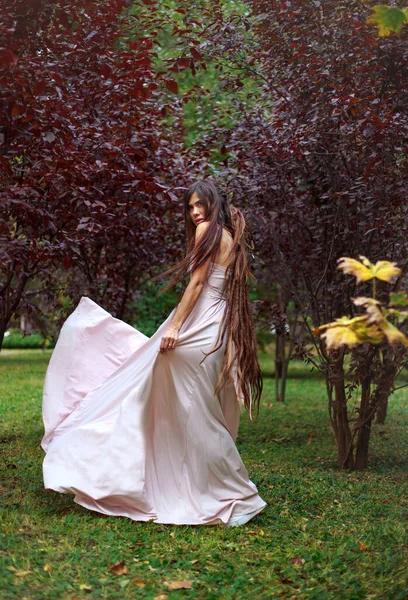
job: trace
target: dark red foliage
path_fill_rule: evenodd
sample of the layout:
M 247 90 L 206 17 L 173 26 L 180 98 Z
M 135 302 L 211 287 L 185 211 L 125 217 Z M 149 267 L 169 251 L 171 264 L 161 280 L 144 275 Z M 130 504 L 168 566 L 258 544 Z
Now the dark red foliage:
M 25 291 L 29 280 L 44 281 L 61 275 L 61 271 L 70 269 L 71 292 L 74 302 L 86 293 L 115 315 L 123 317 L 129 299 L 137 287 L 141 276 L 151 273 L 154 267 L 177 251 L 167 219 L 177 205 L 177 197 L 169 187 L 183 187 L 183 175 L 175 161 L 182 142 L 175 125 L 171 137 L 162 130 L 163 110 L 170 114 L 177 110 L 178 102 L 170 102 L 168 93 L 162 93 L 166 83 L 153 69 L 154 49 L 148 36 L 126 43 L 123 39 L 132 39 L 133 20 L 127 13 L 128 1 L 65 0 L 56 4 L 46 1 L 2 0 L 0 8 L 0 214 L 0 340 L 12 314 L 20 307 L 32 303 Z
M 259 102 L 227 135 L 225 145 L 229 153 L 225 174 L 237 202 L 246 207 L 248 216 L 253 220 L 257 250 L 262 262 L 256 274 L 268 284 L 279 287 L 283 298 L 294 302 L 308 343 L 305 356 L 326 374 L 333 428 L 339 442 L 339 466 L 354 466 L 353 441 L 357 440 L 356 468 L 365 468 L 370 424 L 376 408 L 375 399 L 367 390 L 385 378 L 378 352 L 356 351 L 351 375 L 364 391 L 354 439 L 347 415 L 347 391 L 345 387 L 343 355 L 328 355 L 323 343 L 312 335 L 312 327 L 353 312 L 352 295 L 369 293 L 369 288 L 355 289 L 354 280 L 337 271 L 337 259 L 342 256 L 366 255 L 372 261 L 386 259 L 396 261 L 407 273 L 408 241 L 408 30 L 404 28 L 400 37 L 378 38 L 376 28 L 365 23 L 373 2 L 363 3 L 353 0 L 343 2 L 252 0 L 258 45 L 243 66 L 241 47 L 229 40 L 229 57 L 260 82 L 262 86 Z M 211 132 L 204 142 L 208 145 L 214 144 L 220 132 Z M 225 43 L 218 52 L 226 52 Z

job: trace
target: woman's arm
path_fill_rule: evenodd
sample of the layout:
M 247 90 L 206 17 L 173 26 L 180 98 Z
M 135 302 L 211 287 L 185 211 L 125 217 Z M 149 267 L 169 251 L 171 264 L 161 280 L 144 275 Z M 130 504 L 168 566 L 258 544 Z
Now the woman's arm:
M 193 272 L 190 281 L 176 310 L 169 327 L 166 331 L 162 338 L 160 349 L 161 352 L 175 348 L 178 337 L 178 332 L 186 320 L 196 304 L 206 281 L 210 262 L 209 258 L 204 264 Z M 195 243 L 196 245 L 208 226 L 207 222 L 198 223 L 195 234 Z

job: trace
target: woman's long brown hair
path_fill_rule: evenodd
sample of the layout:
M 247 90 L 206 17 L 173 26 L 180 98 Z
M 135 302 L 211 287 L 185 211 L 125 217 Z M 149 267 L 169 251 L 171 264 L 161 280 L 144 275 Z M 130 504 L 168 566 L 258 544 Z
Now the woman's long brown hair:
M 248 267 L 247 252 L 252 242 L 248 226 L 242 213 L 238 208 L 230 206 L 226 196 L 209 179 L 193 183 L 184 194 L 184 203 L 186 234 L 186 254 L 184 259 L 161 275 L 173 274 L 169 282 L 161 292 L 186 279 L 188 275 L 204 264 L 209 259 L 214 258 L 219 248 L 224 227 L 229 231 L 233 239 L 230 254 L 230 261 L 227 267 L 224 293 L 226 300 L 226 307 L 214 347 L 205 356 L 203 360 L 210 354 L 218 350 L 225 342 L 225 350 L 221 362 L 221 372 L 215 391 L 216 395 L 227 383 L 234 384 L 234 369 L 236 368 L 238 383 L 238 394 L 243 398 L 245 408 L 251 412 L 252 404 L 256 409 L 256 414 L 258 418 L 263 384 L 257 354 L 256 336 L 252 316 L 247 283 L 248 277 L 253 277 Z M 206 212 L 205 219 L 209 224 L 196 246 L 195 243 L 195 227 L 189 215 L 189 200 L 195 191 L 204 204 Z

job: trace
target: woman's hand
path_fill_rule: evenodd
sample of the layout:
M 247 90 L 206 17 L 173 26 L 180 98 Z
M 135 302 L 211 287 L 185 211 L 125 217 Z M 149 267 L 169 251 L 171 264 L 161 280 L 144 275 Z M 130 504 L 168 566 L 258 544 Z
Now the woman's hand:
M 160 348 L 160 353 L 164 353 L 168 350 L 172 350 L 175 348 L 178 338 L 178 329 L 168 328 L 162 338 Z

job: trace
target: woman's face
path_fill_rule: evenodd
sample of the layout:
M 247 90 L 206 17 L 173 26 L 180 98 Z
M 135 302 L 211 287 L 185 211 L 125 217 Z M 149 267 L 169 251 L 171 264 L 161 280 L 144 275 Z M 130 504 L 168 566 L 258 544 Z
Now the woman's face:
M 191 196 L 188 203 L 188 213 L 193 223 L 197 226 L 201 222 L 205 220 L 206 214 L 206 207 L 204 202 L 203 202 L 195 191 Z

